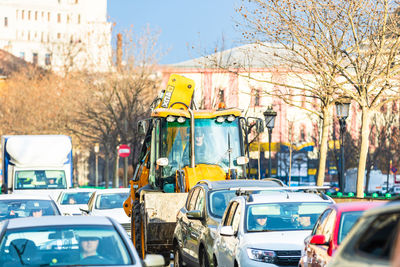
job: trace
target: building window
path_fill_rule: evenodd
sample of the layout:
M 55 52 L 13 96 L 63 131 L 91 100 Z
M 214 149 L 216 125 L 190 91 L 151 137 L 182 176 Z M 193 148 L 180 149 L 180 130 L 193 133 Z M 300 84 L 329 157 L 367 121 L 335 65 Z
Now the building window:
M 82 23 L 81 22 L 81 16 L 82 15 L 78 14 L 78 24 Z
M 79 1 L 77 0 L 75 0 L 75 4 L 78 4 Z
M 21 52 L 20 51 L 19 56 L 21 59 L 25 59 L 25 52 Z
M 57 22 L 60 23 L 61 23 L 61 14 L 58 14 L 57 17 Z
M 71 16 L 67 15 L 67 24 L 71 23 L 70 22 L 70 17 Z
M 35 11 L 35 20 L 38 20 L 38 11 Z
M 47 16 L 48 21 L 50 21 L 51 17 L 50 12 L 49 13 L 48 11 Z
M 259 107 L 261 104 L 260 89 L 253 88 L 251 91 L 251 98 L 250 102 L 251 107 Z
M 33 53 L 32 56 L 32 63 L 36 65 L 38 64 L 38 53 Z
M 44 18 L 44 12 L 42 10 L 41 15 L 41 19 L 43 22 Z
M 8 27 L 8 17 L 5 17 L 4 20 L 4 26 L 7 27 Z
M 30 31 L 28 31 L 28 40 L 30 40 Z
M 60 39 L 61 37 L 61 33 L 57 33 L 57 39 Z
M 51 54 L 47 53 L 45 55 L 45 65 L 47 66 L 51 65 Z
M 18 16 L 19 10 L 16 10 L 16 19 L 18 19 Z
M 24 10 L 22 10 L 21 13 L 21 18 L 23 21 L 24 17 Z
M 44 32 L 41 32 L 41 42 L 45 41 L 44 40 Z
M 31 18 L 31 11 L 28 11 L 28 20 L 32 19 Z

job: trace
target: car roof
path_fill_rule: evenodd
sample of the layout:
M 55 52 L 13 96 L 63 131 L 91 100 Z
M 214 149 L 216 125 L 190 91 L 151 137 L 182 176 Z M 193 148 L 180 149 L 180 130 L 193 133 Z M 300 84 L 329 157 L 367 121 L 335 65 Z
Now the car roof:
M 0 201 L 3 200 L 19 200 L 17 199 L 24 200 L 53 200 L 49 195 L 37 194 L 1 194 L 0 197 Z
M 115 193 L 126 193 L 130 191 L 130 188 L 109 188 L 107 189 L 99 189 L 95 191 L 96 194 L 100 194 Z
M 338 203 L 333 205 L 339 212 L 358 211 L 363 211 L 372 208 L 377 207 L 386 203 L 383 201 L 356 201 L 354 202 L 348 202 Z
M 93 188 L 72 188 L 70 189 L 66 189 L 61 192 L 62 193 L 67 193 L 82 192 L 93 192 L 99 189 Z
M 400 201 L 398 200 L 394 200 L 396 201 L 391 201 L 377 207 L 372 208 L 364 212 L 363 217 L 366 216 L 364 217 L 372 216 L 385 213 L 395 212 L 399 212 L 400 210 Z
M 44 216 L 40 217 L 29 217 L 10 219 L 7 227 L 8 229 L 25 228 L 34 226 L 35 227 L 57 226 L 70 225 L 112 225 L 112 223 L 109 218 L 100 216 Z
M 263 180 L 243 179 L 239 179 L 235 180 L 229 180 L 211 181 L 205 180 L 201 181 L 196 185 L 203 185 L 201 184 L 208 186 L 209 189 L 216 190 L 228 189 L 232 188 L 241 187 L 276 187 L 281 186 L 277 181 L 269 180 Z
M 292 202 L 318 202 L 335 203 L 330 199 L 323 199 L 320 195 L 313 193 L 296 192 L 284 191 L 265 191 L 260 193 L 255 194 L 251 194 L 251 198 L 247 202 L 252 204 L 263 203 L 271 203 Z

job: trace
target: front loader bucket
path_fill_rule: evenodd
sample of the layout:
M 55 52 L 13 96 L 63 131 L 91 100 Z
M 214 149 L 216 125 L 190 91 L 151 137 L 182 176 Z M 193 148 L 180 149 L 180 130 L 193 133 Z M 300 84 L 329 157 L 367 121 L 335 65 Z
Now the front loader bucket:
M 176 223 L 176 216 L 178 212 L 185 204 L 188 193 L 178 193 L 146 192 L 143 196 L 145 222 L 144 226 L 146 249 L 146 253 L 159 253 L 173 250 L 173 235 Z

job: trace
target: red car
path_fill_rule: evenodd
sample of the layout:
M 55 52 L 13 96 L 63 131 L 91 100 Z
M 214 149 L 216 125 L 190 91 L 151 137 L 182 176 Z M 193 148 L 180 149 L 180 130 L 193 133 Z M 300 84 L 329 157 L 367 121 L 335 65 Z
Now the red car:
M 305 240 L 305 245 L 299 265 L 303 267 L 313 266 L 311 267 L 326 266 L 334 253 L 340 244 L 346 236 L 354 224 L 364 211 L 370 208 L 381 205 L 385 202 L 351 202 L 335 204 L 328 207 L 319 217 L 314 226 L 312 233 Z

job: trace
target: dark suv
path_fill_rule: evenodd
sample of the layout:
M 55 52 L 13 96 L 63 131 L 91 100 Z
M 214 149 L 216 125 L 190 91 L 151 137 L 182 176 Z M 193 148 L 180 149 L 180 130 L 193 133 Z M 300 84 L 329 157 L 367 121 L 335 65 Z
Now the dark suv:
M 177 222 L 173 237 L 174 253 L 174 267 L 182 266 L 183 262 L 187 264 L 198 266 L 208 266 L 212 265 L 212 249 L 217 227 L 222 218 L 226 207 L 230 200 L 237 195 L 235 189 L 244 188 L 282 187 L 286 186 L 279 180 L 275 179 L 266 179 L 262 180 L 236 180 L 214 181 L 202 181 L 192 188 L 188 195 L 185 206 L 181 208 L 177 215 Z

